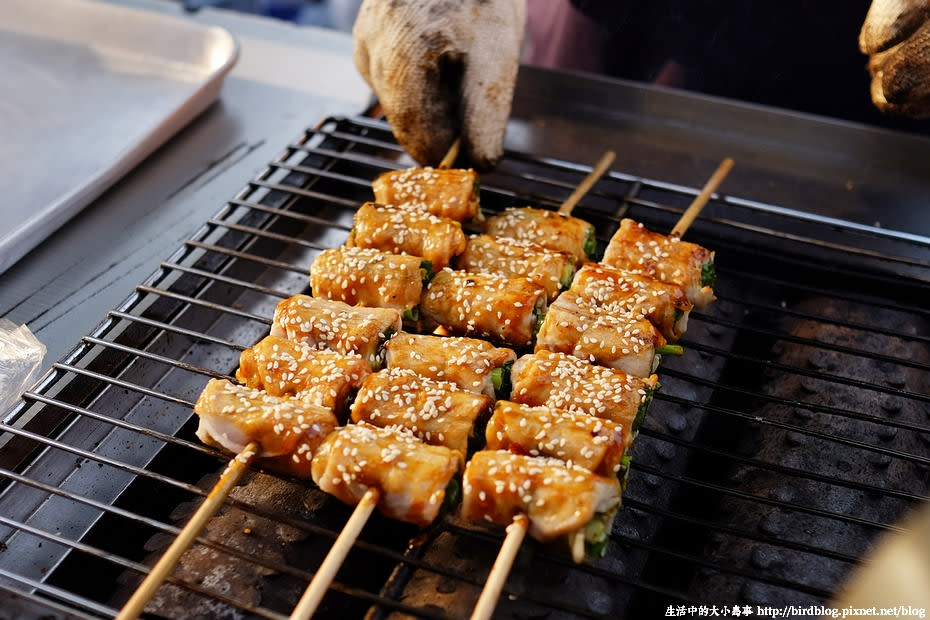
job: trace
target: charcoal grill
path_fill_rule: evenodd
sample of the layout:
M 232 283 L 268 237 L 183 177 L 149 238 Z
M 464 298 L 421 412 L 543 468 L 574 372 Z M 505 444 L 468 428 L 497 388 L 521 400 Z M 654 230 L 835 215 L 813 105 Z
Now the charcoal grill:
M 924 239 L 793 211 L 723 193 L 713 198 L 686 236 L 717 251 L 719 300 L 705 312 L 692 314 L 682 356 L 662 364 L 662 386 L 635 446 L 630 482 L 604 558 L 578 566 L 558 551 L 525 541 L 497 607 L 500 617 L 654 617 L 670 606 L 825 604 L 877 536 L 896 525 L 928 492 L 930 333 L 925 299 L 930 298 L 930 244 Z M 307 270 L 317 252 L 345 241 L 357 206 L 371 197 L 370 181 L 383 170 L 411 165 L 383 122 L 363 117 L 327 119 L 292 143 L 98 325 L 3 420 L 0 454 L 0 615 L 82 618 L 113 617 L 216 481 L 229 457 L 196 441 L 192 404 L 208 379 L 233 375 L 240 351 L 265 336 L 277 301 L 307 289 Z M 248 473 L 146 610 L 151 617 L 286 618 L 351 512 L 307 482 L 254 469 Z M 447 517 L 425 532 L 375 515 L 367 526 L 319 609 L 319 617 L 466 617 L 474 604 L 502 540 L 502 532 Z M 622 217 L 632 217 L 657 230 L 669 230 L 699 189 L 612 170 L 574 211 L 596 225 L 601 250 Z M 556 209 L 589 170 L 586 164 L 510 152 L 495 170 L 482 176 L 482 205 L 489 212 L 530 203 Z

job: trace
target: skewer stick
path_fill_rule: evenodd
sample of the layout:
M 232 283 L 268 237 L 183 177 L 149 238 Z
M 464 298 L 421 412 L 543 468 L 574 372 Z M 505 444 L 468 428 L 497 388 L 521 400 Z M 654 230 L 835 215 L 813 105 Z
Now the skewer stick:
M 313 615 L 347 556 L 375 508 L 380 496 L 379 490 L 373 488 L 369 488 L 356 506 L 352 514 L 307 588 L 290 616 L 290 620 L 307 620 Z
M 563 215 L 569 215 L 580 200 L 593 186 L 608 169 L 615 159 L 615 151 L 609 150 L 602 155 L 600 159 L 591 171 L 572 193 L 563 203 L 560 207 L 558 212 Z
M 458 156 L 461 144 L 461 138 L 457 138 L 452 144 L 444 157 L 438 165 L 440 169 L 450 168 Z
M 117 617 L 117 620 L 127 620 L 136 618 L 143 612 L 145 607 L 177 564 L 184 552 L 190 547 L 205 525 L 223 503 L 261 449 L 259 443 L 253 441 L 231 460 L 221 476 L 198 509 L 124 606 Z
M 728 174 L 735 163 L 732 158 L 727 157 L 721 162 L 716 170 L 704 186 L 701 191 L 691 204 L 682 215 L 678 222 L 671 231 L 670 236 L 675 236 L 679 237 L 683 236 L 693 222 L 697 217 L 710 198 Z
M 511 524 L 507 528 L 507 535 L 489 574 L 488 578 L 471 616 L 471 620 L 486 620 L 492 617 L 494 611 L 501 592 L 529 526 L 529 520 L 527 516 L 522 514 L 515 517 Z

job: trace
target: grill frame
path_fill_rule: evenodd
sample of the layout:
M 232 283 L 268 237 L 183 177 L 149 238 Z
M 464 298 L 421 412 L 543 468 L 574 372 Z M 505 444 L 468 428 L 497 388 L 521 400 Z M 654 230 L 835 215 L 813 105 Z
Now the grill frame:
M 204 481 L 229 458 L 192 440 L 192 405 L 206 378 L 230 376 L 240 352 L 267 332 L 275 301 L 304 290 L 313 253 L 343 241 L 375 171 L 410 165 L 383 122 L 358 117 L 327 119 L 293 143 L 185 243 L 69 353 L 3 421 L 1 507 L 22 494 L 34 503 L 18 501 L 21 520 L 0 510 L 4 557 L 12 556 L 11 539 L 33 536 L 67 548 L 54 562 L 16 550 L 24 574 L 12 573 L 0 557 L 0 584 L 8 594 L 40 608 L 93 617 L 112 615 L 125 589 L 81 595 L 55 584 L 67 583 L 82 552 L 122 578 L 123 571 L 141 572 L 152 557 L 125 558 L 95 542 L 112 521 L 124 519 L 165 539 L 179 530 L 173 512 L 207 494 Z M 837 273 L 830 300 L 927 319 L 917 303 L 892 302 L 851 284 L 858 279 L 893 287 L 887 298 L 898 301 L 930 288 L 930 244 L 925 239 L 805 214 L 732 196 L 716 195 L 687 236 L 717 250 L 723 291 L 728 279 L 765 290 L 761 297 L 720 292 L 721 300 L 693 323 L 684 342 L 688 355 L 659 369 L 665 384 L 637 443 L 631 482 L 614 534 L 613 550 L 625 552 L 577 569 L 557 553 L 527 542 L 504 593 L 528 608 L 553 602 L 530 586 L 526 562 L 541 558 L 558 575 L 581 573 L 608 583 L 628 610 L 647 609 L 666 600 L 684 604 L 740 603 L 705 599 L 656 581 L 655 572 L 674 563 L 756 579 L 763 573 L 717 565 L 689 551 L 650 541 L 675 539 L 657 532 L 672 521 L 694 530 L 716 526 L 706 515 L 682 515 L 672 492 L 650 503 L 643 496 L 665 485 L 703 490 L 793 511 L 805 508 L 791 501 L 740 495 L 744 492 L 685 474 L 695 455 L 744 462 L 765 471 L 773 466 L 668 430 L 677 410 L 699 409 L 694 418 L 729 418 L 748 426 L 798 433 L 886 458 L 910 461 L 925 472 L 930 459 L 778 420 L 759 420 L 752 413 L 726 406 L 728 401 L 764 397 L 727 379 L 734 365 L 760 366 L 761 371 L 834 383 L 911 402 L 928 402 L 928 393 L 780 363 L 740 350 L 740 340 L 778 340 L 809 347 L 811 341 L 745 320 L 739 312 L 818 322 L 862 332 L 876 329 L 859 320 L 828 319 L 812 311 L 774 302 L 773 289 L 793 300 L 813 297 L 819 284 L 796 267 L 815 260 Z M 429 558 L 439 536 L 460 537 L 482 545 L 482 558 L 493 557 L 500 534 L 448 518 L 431 531 L 424 546 L 409 529 L 380 519 L 362 539 L 353 555 L 371 554 L 391 567 L 375 593 L 340 575 L 322 610 L 369 608 L 429 617 L 445 617 L 432 608 L 399 601 L 412 574 L 424 571 L 458 583 L 456 589 L 479 589 L 490 565 L 477 562 L 477 571 L 459 574 Z M 615 224 L 626 213 L 659 230 L 668 230 L 699 189 L 611 171 L 582 202 L 576 213 L 592 221 Z M 509 152 L 497 170 L 482 176 L 482 202 L 492 209 L 527 203 L 556 208 L 589 169 L 582 164 Z M 297 506 L 285 514 L 233 497 L 228 510 L 279 521 L 307 539 L 319 539 L 314 551 L 322 554 L 348 512 L 318 497 L 319 511 Z M 862 550 L 836 551 L 727 526 L 734 536 L 821 556 L 851 568 Z M 249 616 L 278 618 L 289 609 L 269 609 L 174 577 L 170 582 L 196 594 L 199 590 Z M 926 373 L 930 364 L 825 341 L 816 348 Z M 70 517 L 68 535 L 57 532 L 50 504 L 100 497 L 85 525 Z M 144 515 L 120 506 L 152 485 L 172 491 L 167 504 Z M 810 515 L 877 532 L 897 529 L 894 519 L 871 521 L 813 509 Z M 299 582 L 312 578 L 312 567 L 259 559 L 264 568 Z M 915 504 L 922 495 L 852 481 L 853 489 Z M 772 576 L 764 581 L 822 601 L 831 591 Z M 819 413 L 875 424 L 890 421 L 848 408 L 818 406 Z M 555 614 L 594 616 L 612 613 L 613 607 L 582 606 L 576 601 L 552 608 Z M 255 473 L 244 486 L 272 479 L 309 495 L 320 494 L 310 483 Z M 835 478 L 794 468 L 775 468 L 778 473 L 835 485 Z M 926 345 L 928 338 L 883 326 L 885 338 Z M 199 464 L 195 471 L 183 473 L 165 462 L 176 452 Z M 202 538 L 197 545 L 234 556 L 244 554 L 215 539 Z M 930 425 L 892 421 L 893 428 L 928 437 Z M 627 526 L 645 521 L 661 522 L 649 534 L 631 534 Z M 101 475 L 80 475 L 94 461 L 110 487 L 100 488 Z M 617 570 L 617 561 L 642 561 L 637 571 Z M 794 270 L 753 269 L 767 260 Z M 709 379 L 686 367 L 699 358 Z M 668 452 L 688 451 L 688 462 L 666 457 Z M 614 229 L 598 228 L 601 249 Z M 657 450 L 661 467 L 643 456 Z M 55 485 L 40 481 L 37 472 L 52 476 Z M 790 406 L 789 399 L 772 397 L 778 405 Z M 73 458 L 80 467 L 65 467 L 63 461 Z M 60 492 L 63 500 L 45 501 Z M 318 521 L 302 522 L 307 513 Z

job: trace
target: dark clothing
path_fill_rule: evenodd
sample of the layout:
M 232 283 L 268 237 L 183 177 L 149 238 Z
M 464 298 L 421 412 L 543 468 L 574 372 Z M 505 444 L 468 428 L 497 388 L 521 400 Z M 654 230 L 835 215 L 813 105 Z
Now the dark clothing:
M 639 2 L 620 0 L 571 0 L 575 7 L 607 30 L 604 70 L 609 75 L 651 83 L 670 59 L 682 67 L 680 87 L 709 94 L 922 133 L 930 131 L 930 122 L 883 116 L 870 101 L 867 57 L 858 50 L 858 35 L 871 0 L 695 0 Z

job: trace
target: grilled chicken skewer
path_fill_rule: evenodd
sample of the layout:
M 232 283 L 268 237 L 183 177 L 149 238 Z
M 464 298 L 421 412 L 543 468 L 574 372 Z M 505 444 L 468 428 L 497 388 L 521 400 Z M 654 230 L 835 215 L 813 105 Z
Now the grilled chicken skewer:
M 677 342 L 685 332 L 693 305 L 688 299 L 682 287 L 675 284 L 660 281 L 656 278 L 617 269 L 601 264 L 590 263 L 583 266 L 576 274 L 571 284 L 572 291 L 601 305 L 616 306 L 649 320 L 668 342 Z
M 675 283 L 683 287 L 689 300 L 698 309 L 704 308 L 715 299 L 712 286 L 715 280 L 714 252 L 695 244 L 682 241 L 681 238 L 733 166 L 733 159 L 725 158 L 672 230 L 668 236 L 648 230 L 642 224 L 627 218 L 621 221 L 620 226 L 607 245 L 602 260 L 603 264 L 634 273 L 647 275 L 665 282 Z
M 314 348 L 303 342 L 269 335 L 250 348 L 241 353 L 236 378 L 240 383 L 248 387 L 262 390 L 273 396 L 296 398 L 332 411 L 340 421 L 345 417 L 350 394 L 356 391 L 371 372 L 371 365 L 359 355 L 354 353 L 344 354 L 331 350 Z
M 486 584 L 473 611 L 472 620 L 486 620 L 491 618 L 503 587 L 524 538 L 530 527 L 530 519 L 524 514 L 518 514 L 507 528 L 504 543 L 488 577 Z M 683 235 L 733 166 L 733 161 L 727 157 L 720 165 L 713 175 L 673 229 L 672 234 L 677 240 Z M 666 291 L 663 295 L 669 298 L 669 303 L 678 304 L 677 308 L 673 307 L 670 317 L 661 310 L 662 320 L 654 315 L 656 309 L 642 313 L 651 316 L 666 337 L 674 342 L 683 334 L 686 327 L 687 315 L 691 308 L 682 304 L 672 292 Z M 627 449 L 642 419 L 651 393 L 650 389 L 644 397 L 644 403 L 638 410 L 629 428 L 631 432 L 627 434 Z M 705 297 L 689 296 L 688 302 L 693 306 L 711 301 Z M 514 393 L 529 394 L 529 390 L 523 393 L 523 388 L 529 386 L 515 387 Z M 556 397 L 555 402 L 563 401 L 562 397 Z M 651 385 L 652 389 L 658 386 L 656 382 Z M 574 401 L 573 405 L 577 406 L 582 404 Z
M 620 370 L 639 377 L 646 377 L 654 373 L 662 354 L 681 354 L 682 350 L 679 345 L 668 345 L 666 339 L 652 323 L 643 316 L 618 304 L 604 304 L 570 289 L 560 295 L 549 307 L 536 338 L 535 351 L 549 351 L 566 353 L 593 363 Z
M 473 169 L 429 168 L 414 168 L 383 173 L 373 181 L 372 186 L 376 203 L 410 208 L 460 222 L 479 221 L 483 219 L 480 208 L 478 175 Z
M 507 450 L 519 454 L 556 458 L 581 467 L 596 474 L 625 480 L 629 461 L 626 451 L 628 446 L 627 437 L 630 430 L 615 422 L 585 414 L 547 407 L 526 405 L 504 400 L 496 403 L 485 432 L 486 448 L 490 450 Z
M 642 224 L 626 217 L 621 221 L 620 226 L 607 245 L 602 260 L 602 264 L 636 274 L 648 275 L 664 282 L 671 282 L 682 287 L 693 306 L 699 310 L 707 306 L 714 300 L 713 284 L 715 280 L 714 252 L 694 243 L 686 242 L 674 235 L 668 236 L 649 230 Z
M 572 546 L 572 554 L 576 561 L 583 559 L 585 539 L 589 537 L 604 540 L 609 531 L 612 518 L 620 503 L 621 489 L 617 478 L 598 476 L 578 466 L 569 466 L 557 459 L 517 455 L 507 451 L 484 450 L 475 454 L 467 465 L 463 479 L 463 517 L 474 520 L 484 520 L 503 525 L 509 524 L 501 555 L 494 565 L 471 618 L 490 618 L 519 546 L 526 533 L 541 541 L 548 541 L 567 536 Z

